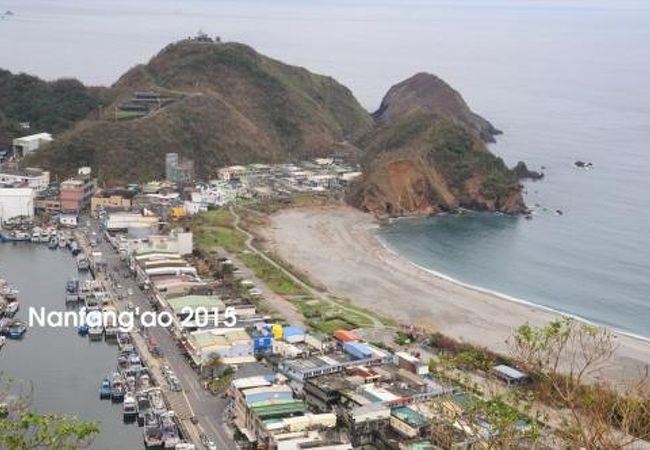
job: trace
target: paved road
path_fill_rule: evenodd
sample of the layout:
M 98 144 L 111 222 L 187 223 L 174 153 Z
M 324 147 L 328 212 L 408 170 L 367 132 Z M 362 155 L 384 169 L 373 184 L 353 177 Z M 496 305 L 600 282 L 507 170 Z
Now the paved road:
M 176 341 L 166 329 L 158 327 L 154 327 L 146 330 L 153 337 L 162 353 L 162 364 L 167 364 L 174 372 L 179 379 L 193 415 L 198 419 L 200 425 L 208 436 L 210 440 L 214 441 L 219 449 L 238 449 L 232 439 L 232 435 L 223 419 L 223 414 L 226 408 L 228 400 L 210 394 L 202 387 L 197 373 L 189 364 L 179 348 Z M 118 277 L 118 283 L 122 285 L 121 291 L 124 295 L 129 288 L 133 291 L 133 295 L 123 300 L 132 302 L 136 307 L 140 308 L 140 313 L 151 310 L 148 299 L 140 290 L 132 277 L 126 278 Z M 107 272 L 118 271 L 123 274 L 127 269 L 124 264 L 110 244 L 104 240 L 97 248 L 102 253 L 107 265 Z M 92 223 L 92 230 L 99 233 L 97 223 Z M 245 370 L 237 372 L 237 376 L 246 376 Z

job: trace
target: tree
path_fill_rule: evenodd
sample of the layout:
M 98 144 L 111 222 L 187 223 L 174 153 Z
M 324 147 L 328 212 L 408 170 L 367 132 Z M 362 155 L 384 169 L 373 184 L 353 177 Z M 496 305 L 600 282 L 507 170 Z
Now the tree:
M 518 361 L 535 379 L 538 393 L 558 410 L 567 411 L 557 419 L 557 434 L 572 448 L 597 449 L 620 449 L 636 441 L 650 436 L 650 399 L 639 390 L 642 383 L 617 391 L 602 381 L 590 384 L 589 382 L 598 378 L 601 371 L 610 361 L 616 349 L 614 337 L 610 331 L 567 317 L 549 322 L 546 326 L 534 327 L 527 324 L 518 327 L 510 341 L 513 355 Z
M 204 369 L 209 370 L 210 378 L 215 378 L 215 373 L 219 371 L 224 365 L 223 361 L 220 355 L 216 353 L 211 353 L 208 357 L 207 361 L 203 364 Z
M 73 450 L 89 446 L 99 431 L 99 427 L 96 422 L 81 421 L 74 417 L 51 413 L 39 414 L 31 410 L 31 393 L 17 388 L 15 384 L 7 378 L 0 376 L 0 448 L 11 450 L 49 449 L 54 450 Z
M 438 403 L 437 418 L 432 424 L 431 431 L 432 442 L 443 448 L 451 448 L 462 443 L 484 449 L 534 448 L 543 437 L 545 417 L 534 408 L 533 396 L 522 390 L 504 389 L 502 384 L 481 375 L 476 375 L 466 370 L 459 370 L 459 367 L 466 367 L 467 350 L 455 355 L 438 355 L 437 361 L 430 365 L 436 379 L 451 386 Z M 473 370 L 483 370 L 483 364 L 469 364 Z M 458 386 L 464 392 L 459 395 Z M 481 353 L 475 348 L 473 353 Z M 485 361 L 482 356 L 479 361 Z

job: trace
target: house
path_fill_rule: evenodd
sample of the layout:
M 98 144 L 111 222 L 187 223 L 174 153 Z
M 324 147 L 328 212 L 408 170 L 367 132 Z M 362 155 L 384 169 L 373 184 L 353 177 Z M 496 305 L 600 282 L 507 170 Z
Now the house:
M 83 167 L 78 170 L 78 174 L 74 177 L 68 179 L 61 183 L 59 196 L 60 200 L 60 207 L 62 212 L 78 212 L 86 208 L 90 207 L 92 198 L 96 192 L 97 180 L 91 176 L 91 169 L 88 167 Z
M 498 378 L 503 381 L 508 385 L 519 385 L 524 384 L 528 382 L 530 378 L 527 374 L 505 364 L 501 364 L 496 366 L 491 369 L 491 373 Z
M 99 190 L 91 199 L 91 214 L 95 216 L 98 209 L 111 210 L 129 210 L 132 204 L 132 200 L 136 193 L 135 191 L 120 189 L 114 189 L 112 190 Z
M 18 184 L 23 185 L 20 187 L 28 187 L 38 192 L 45 190 L 48 188 L 50 181 L 50 172 L 37 168 L 29 168 L 21 169 L 16 166 L 5 164 L 0 169 L 0 184 Z
M 43 145 L 53 141 L 51 134 L 47 133 L 40 133 L 13 139 L 13 147 L 14 155 L 18 157 L 24 157 L 40 148 Z

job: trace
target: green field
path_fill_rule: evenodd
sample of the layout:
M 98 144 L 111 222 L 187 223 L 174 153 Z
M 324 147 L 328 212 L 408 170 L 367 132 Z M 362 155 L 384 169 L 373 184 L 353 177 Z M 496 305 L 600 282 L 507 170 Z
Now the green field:
M 253 253 L 243 253 L 239 255 L 243 263 L 254 272 L 256 276 L 265 282 L 271 290 L 280 295 L 304 295 L 307 293 L 304 290 L 289 278 L 280 270 L 264 259 L 260 255 Z

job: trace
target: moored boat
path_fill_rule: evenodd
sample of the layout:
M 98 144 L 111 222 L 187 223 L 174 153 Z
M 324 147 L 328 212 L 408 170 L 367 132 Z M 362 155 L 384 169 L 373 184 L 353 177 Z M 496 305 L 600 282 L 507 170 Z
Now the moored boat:
M 99 325 L 98 326 L 94 326 L 89 328 L 88 333 L 89 339 L 95 341 L 102 340 L 103 336 L 103 326 Z
M 181 442 L 179 434 L 178 427 L 175 420 L 175 413 L 172 411 L 167 411 L 159 415 L 160 423 L 160 427 L 164 448 L 169 448 L 173 449 Z
M 90 268 L 90 263 L 88 259 L 84 254 L 80 253 L 77 257 L 77 266 L 78 270 L 82 271 L 89 270 Z
M 24 322 L 17 320 L 12 320 L 7 327 L 4 333 L 8 338 L 13 339 L 22 339 L 27 331 L 27 326 Z
M 137 406 L 135 397 L 131 393 L 127 393 L 124 397 L 123 404 L 123 421 L 132 421 L 136 419 L 137 415 Z
M 144 426 L 145 416 L 147 414 L 151 411 L 149 398 L 146 391 L 141 391 L 136 394 L 137 419 L 139 426 Z
M 111 385 L 111 383 L 108 377 L 104 377 L 101 383 L 100 387 L 100 391 L 99 393 L 100 399 L 110 399 L 112 394 Z
M 161 449 L 163 445 L 162 435 L 159 423 L 158 418 L 153 412 L 147 412 L 144 417 L 144 431 L 143 429 L 144 442 L 147 449 Z
M 121 375 L 117 372 L 113 374 L 111 382 L 111 398 L 112 402 L 116 403 L 120 403 L 124 400 L 125 392 L 125 388 L 124 381 Z

